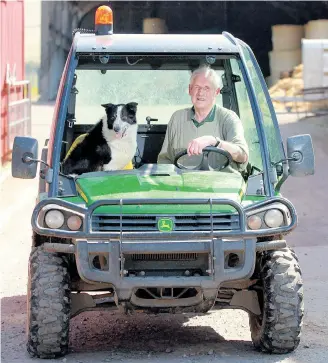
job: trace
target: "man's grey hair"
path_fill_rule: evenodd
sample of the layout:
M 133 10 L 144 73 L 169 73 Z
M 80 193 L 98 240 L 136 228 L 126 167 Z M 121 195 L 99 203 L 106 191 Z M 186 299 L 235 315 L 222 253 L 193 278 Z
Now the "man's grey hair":
M 220 77 L 216 71 L 208 66 L 204 65 L 201 65 L 201 66 L 194 70 L 191 76 L 190 80 L 190 84 L 191 86 L 193 82 L 195 78 L 195 77 L 201 74 L 205 74 L 203 75 L 207 78 L 215 88 L 216 89 L 221 88 L 222 83 Z

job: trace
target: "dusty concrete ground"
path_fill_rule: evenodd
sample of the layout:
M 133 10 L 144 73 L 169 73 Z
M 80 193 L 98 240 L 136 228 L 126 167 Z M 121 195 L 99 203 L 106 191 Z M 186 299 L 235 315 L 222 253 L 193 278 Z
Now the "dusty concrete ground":
M 241 311 L 220 311 L 197 317 L 177 315 L 148 316 L 136 315 L 129 317 L 113 312 L 84 313 L 71 320 L 70 345 L 71 353 L 58 361 L 77 363 L 125 362 L 130 363 L 160 362 L 185 363 L 196 362 L 203 363 L 212 362 L 229 363 L 250 362 L 326 363 L 328 359 L 328 289 L 326 283 L 328 276 L 327 261 L 328 247 L 328 224 L 326 220 L 325 209 L 328 203 L 326 188 L 328 177 L 327 165 L 328 147 L 326 142 L 328 135 L 328 118 L 308 118 L 295 123 L 294 117 L 280 117 L 281 128 L 284 140 L 292 134 L 310 133 L 313 139 L 316 156 L 316 175 L 305 178 L 289 178 L 283 189 L 284 195 L 295 204 L 299 217 L 299 226 L 288 238 L 289 242 L 295 249 L 300 259 L 305 285 L 305 316 L 301 343 L 296 352 L 286 355 L 265 355 L 254 352 L 250 339 L 247 314 Z M 6 363 L 18 362 L 26 363 L 36 361 L 27 355 L 25 347 L 26 294 L 27 264 L 30 247 L 30 218 L 36 194 L 36 180 L 20 180 L 7 177 L 0 185 L 1 293 L 1 362 Z M 38 138 L 40 142 L 48 134 L 52 115 L 52 106 L 33 106 L 33 136 Z

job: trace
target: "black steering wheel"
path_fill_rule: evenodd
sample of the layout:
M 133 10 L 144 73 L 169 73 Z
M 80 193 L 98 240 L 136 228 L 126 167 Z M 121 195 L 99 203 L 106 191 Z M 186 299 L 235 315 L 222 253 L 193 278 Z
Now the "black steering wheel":
M 205 147 L 202 151 L 202 159 L 200 163 L 200 164 L 195 167 L 186 167 L 178 162 L 181 157 L 188 154 L 187 149 L 185 149 L 178 153 L 175 157 L 174 161 L 174 165 L 180 169 L 187 170 L 206 170 L 204 171 L 212 170 L 219 171 L 227 167 L 232 161 L 233 160 L 231 154 L 225 150 L 212 146 L 207 146 L 209 147 Z M 220 166 L 217 168 L 212 168 L 209 164 L 208 159 L 208 155 L 211 151 L 212 152 L 223 155 L 226 159 L 225 163 Z

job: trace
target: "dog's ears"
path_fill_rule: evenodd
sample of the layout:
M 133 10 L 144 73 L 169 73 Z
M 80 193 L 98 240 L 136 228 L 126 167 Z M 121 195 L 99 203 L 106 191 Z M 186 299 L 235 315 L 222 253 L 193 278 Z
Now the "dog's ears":
M 126 107 L 127 105 L 127 109 L 128 107 L 131 111 L 132 109 L 135 113 L 136 112 L 138 103 L 134 102 L 129 102 L 131 103 L 127 103 Z
M 102 104 L 100 105 L 106 109 L 111 108 L 115 105 L 111 103 L 107 103 L 109 104 Z

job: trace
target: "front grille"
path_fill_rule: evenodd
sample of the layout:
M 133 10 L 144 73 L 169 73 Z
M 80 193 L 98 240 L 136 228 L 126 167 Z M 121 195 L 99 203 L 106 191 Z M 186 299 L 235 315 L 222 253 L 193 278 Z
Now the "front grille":
M 164 216 L 148 215 L 122 215 L 122 231 L 134 232 L 139 231 L 158 231 L 157 223 L 159 218 L 169 218 L 173 220 L 174 224 L 173 231 L 207 231 L 211 229 L 211 219 L 209 215 L 200 214 L 198 215 L 168 215 Z M 94 214 L 92 217 L 92 230 L 99 232 L 120 231 L 120 227 L 121 223 L 119 215 Z M 213 230 L 239 230 L 239 216 L 236 214 L 213 214 Z
M 197 260 L 199 254 L 195 253 L 161 253 L 141 254 L 137 253 L 139 254 L 132 254 L 130 258 L 134 261 L 176 261 Z

